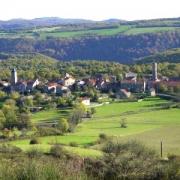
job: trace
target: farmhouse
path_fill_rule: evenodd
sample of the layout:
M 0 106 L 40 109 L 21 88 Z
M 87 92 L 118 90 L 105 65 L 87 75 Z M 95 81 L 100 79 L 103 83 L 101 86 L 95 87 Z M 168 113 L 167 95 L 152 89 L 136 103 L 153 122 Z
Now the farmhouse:
M 87 106 L 91 105 L 90 104 L 90 98 L 86 97 L 84 97 L 81 99 L 81 103 Z
M 116 98 L 121 99 L 119 98 L 123 99 L 128 98 L 131 96 L 131 92 L 130 92 L 125 89 L 120 89 L 116 94 Z

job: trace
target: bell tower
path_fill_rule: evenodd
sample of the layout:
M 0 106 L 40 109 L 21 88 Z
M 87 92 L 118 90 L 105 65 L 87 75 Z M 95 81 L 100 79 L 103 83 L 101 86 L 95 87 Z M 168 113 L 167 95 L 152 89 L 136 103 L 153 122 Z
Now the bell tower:
M 15 68 L 14 67 L 11 71 L 11 85 L 15 85 L 17 82 L 17 72 Z
M 153 62 L 152 67 L 152 79 L 153 81 L 157 81 L 158 79 L 157 65 L 157 63 L 155 62 Z

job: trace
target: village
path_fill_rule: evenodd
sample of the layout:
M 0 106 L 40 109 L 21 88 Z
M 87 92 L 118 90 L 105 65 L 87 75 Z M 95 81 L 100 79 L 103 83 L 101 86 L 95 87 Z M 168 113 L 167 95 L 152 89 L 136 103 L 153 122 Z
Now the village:
M 164 84 L 171 87 L 175 86 L 180 83 L 178 80 L 168 79 L 170 78 L 158 75 L 158 64 L 153 62 L 152 67 L 152 73 L 142 76 L 144 77 L 139 78 L 137 73 L 129 72 L 125 74 L 125 77 L 121 81 L 117 81 L 115 76 L 111 75 L 107 77 L 102 74 L 98 74 L 91 77 L 87 77 L 80 79 L 76 79 L 71 75 L 67 73 L 65 74 L 64 78 L 52 81 L 44 82 L 37 79 L 25 81 L 18 78 L 18 73 L 16 69 L 11 69 L 11 78 L 9 82 L 5 81 L 0 81 L 0 89 L 8 94 L 12 92 L 17 92 L 22 95 L 31 95 L 37 92 L 43 93 L 49 95 L 54 95 L 66 98 L 70 97 L 75 94 L 77 99 L 85 105 L 89 106 L 92 100 L 96 102 L 104 97 L 110 97 L 116 99 L 132 99 L 136 94 L 141 95 L 156 96 L 156 93 L 159 93 L 160 85 Z M 93 92 L 97 96 L 95 97 L 92 96 Z M 90 91 L 92 93 L 87 93 Z M 78 91 L 79 93 L 74 93 Z

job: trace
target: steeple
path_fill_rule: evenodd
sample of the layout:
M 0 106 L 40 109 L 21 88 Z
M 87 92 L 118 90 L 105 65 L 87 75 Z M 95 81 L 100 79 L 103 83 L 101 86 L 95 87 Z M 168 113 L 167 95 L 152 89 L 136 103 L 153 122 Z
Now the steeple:
M 17 82 L 17 72 L 15 68 L 14 67 L 11 71 L 11 85 L 15 85 Z
M 158 79 L 157 67 L 157 63 L 155 62 L 153 62 L 152 67 L 152 79 L 153 81 L 157 81 Z

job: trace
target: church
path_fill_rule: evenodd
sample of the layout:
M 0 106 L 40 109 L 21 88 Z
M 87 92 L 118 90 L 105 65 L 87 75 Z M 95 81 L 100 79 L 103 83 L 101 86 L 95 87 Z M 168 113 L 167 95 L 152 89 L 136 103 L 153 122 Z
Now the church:
M 39 85 L 39 81 L 38 79 L 34 80 L 24 81 L 18 81 L 18 79 L 17 72 L 15 68 L 14 67 L 11 71 L 11 80 L 9 88 L 10 93 L 11 92 L 16 91 L 22 94 L 26 92 L 32 92 L 37 85 Z

